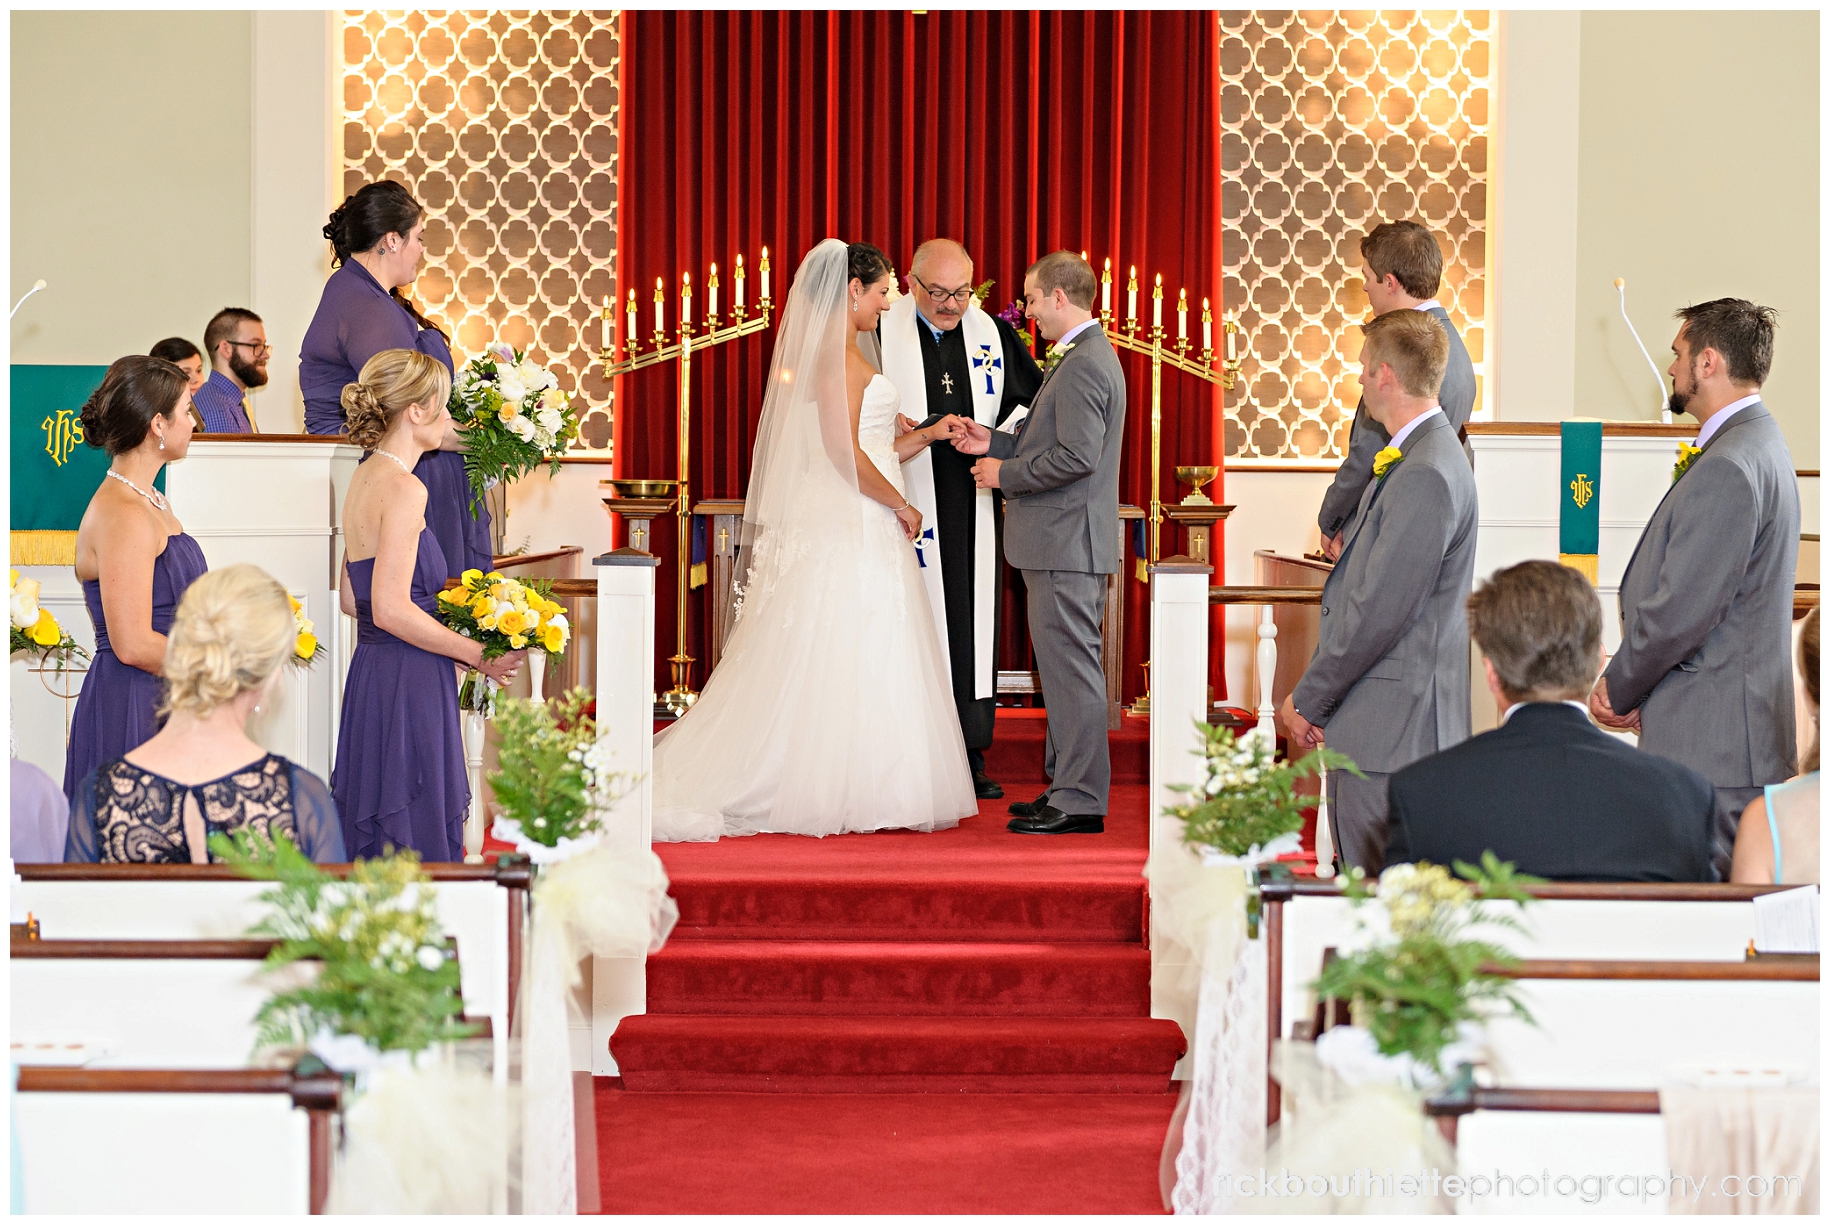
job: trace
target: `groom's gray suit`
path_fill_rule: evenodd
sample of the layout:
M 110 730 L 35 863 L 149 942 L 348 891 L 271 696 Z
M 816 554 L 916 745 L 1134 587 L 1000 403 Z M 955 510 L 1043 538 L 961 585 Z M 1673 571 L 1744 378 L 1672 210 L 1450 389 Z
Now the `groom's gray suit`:
M 1339 771 L 1330 772 L 1331 813 L 1342 858 L 1376 876 L 1381 867 L 1387 832 L 1386 780 L 1397 770 L 1467 739 L 1471 731 L 1467 605 L 1474 565 L 1478 506 L 1472 472 L 1449 420 L 1439 413 L 1420 423 L 1402 442 L 1402 460 L 1365 488 L 1340 557 L 1322 589 L 1320 639 L 1311 662 L 1291 695 L 1296 709 L 1308 722 L 1324 728 L 1326 747 L 1347 754 L 1367 775 L 1365 781 Z
M 1122 540 L 1118 509 L 1118 476 L 1127 402 L 1122 370 L 1109 340 L 1096 322 L 1073 337 L 1070 349 L 1046 376 L 1029 414 L 1014 434 L 992 431 L 989 455 L 1000 460 L 999 485 L 1005 498 L 1005 556 L 1022 573 L 1027 591 L 1028 622 L 1048 715 L 1045 767 L 1051 778 L 1047 804 L 1069 815 L 1106 814 L 1110 780 L 1105 683 L 1101 662 L 1101 639 L 1107 575 L 1119 570 Z

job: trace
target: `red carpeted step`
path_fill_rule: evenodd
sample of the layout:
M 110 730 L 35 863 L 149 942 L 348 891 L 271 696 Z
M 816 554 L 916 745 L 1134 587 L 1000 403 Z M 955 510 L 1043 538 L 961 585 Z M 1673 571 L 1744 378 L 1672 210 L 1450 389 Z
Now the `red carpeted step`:
M 996 720 L 993 741 L 985 755 L 987 775 L 1003 784 L 1008 799 L 1033 799 L 1034 789 L 1044 779 L 1043 768 L 1046 721 L 1039 710 L 1032 713 L 1000 712 Z M 1149 719 L 1125 716 L 1120 727 L 1108 733 L 1113 783 L 1140 783 L 1147 780 Z
M 855 873 L 827 878 L 785 878 L 779 874 L 718 874 L 704 871 L 676 876 L 671 890 L 681 914 L 671 938 L 675 942 L 696 940 L 943 941 L 1140 942 L 1143 938 L 1143 883 L 1121 877 L 1041 880 L 1001 879 L 919 880 L 900 875 L 865 876 Z
M 974 1017 L 734 1017 L 650 1015 L 625 1017 L 610 1042 L 627 1090 L 643 1092 L 920 1092 L 1167 1093 L 1171 1071 L 1186 1047 L 1176 1023 L 1144 1017 L 1120 1019 L 1065 1017 L 1011 1019 Z
M 1150 954 L 1141 944 L 948 943 L 795 941 L 686 941 L 671 943 L 647 962 L 648 1008 L 653 1013 L 820 1015 L 1148 1017 Z

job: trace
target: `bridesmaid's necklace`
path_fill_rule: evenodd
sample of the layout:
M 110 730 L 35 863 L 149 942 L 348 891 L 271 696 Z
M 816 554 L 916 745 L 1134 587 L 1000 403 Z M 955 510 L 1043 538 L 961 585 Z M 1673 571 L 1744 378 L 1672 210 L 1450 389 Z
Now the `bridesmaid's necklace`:
M 376 448 L 374 453 L 378 455 L 384 456 L 394 461 L 402 470 L 411 474 L 412 469 L 399 457 L 384 449 Z
M 155 490 L 150 492 L 142 489 L 129 479 L 111 468 L 105 472 L 107 476 L 122 483 L 148 501 L 152 506 L 161 511 L 169 510 L 169 505 L 166 499 Z

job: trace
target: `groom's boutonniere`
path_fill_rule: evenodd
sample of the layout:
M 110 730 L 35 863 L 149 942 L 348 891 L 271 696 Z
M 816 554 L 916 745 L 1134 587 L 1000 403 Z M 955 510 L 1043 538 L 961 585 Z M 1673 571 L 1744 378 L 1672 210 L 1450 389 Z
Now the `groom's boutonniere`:
M 1044 370 L 1045 377 L 1053 372 L 1067 354 L 1076 346 L 1072 343 L 1065 345 L 1055 344 L 1050 346 L 1046 358 L 1046 362 Z
M 1377 453 L 1374 458 L 1373 471 L 1375 479 L 1382 480 L 1392 468 L 1402 460 L 1404 454 L 1398 447 L 1388 446 Z
M 1702 452 L 1702 448 L 1683 443 L 1679 443 L 1676 462 L 1673 467 L 1671 480 L 1674 484 L 1688 469 L 1694 461 Z

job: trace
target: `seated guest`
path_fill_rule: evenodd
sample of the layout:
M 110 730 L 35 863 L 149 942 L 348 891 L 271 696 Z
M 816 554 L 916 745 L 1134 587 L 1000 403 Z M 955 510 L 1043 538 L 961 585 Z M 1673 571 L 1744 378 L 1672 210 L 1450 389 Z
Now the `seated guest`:
M 205 382 L 205 364 L 201 352 L 189 341 L 180 337 L 173 337 L 158 342 L 150 351 L 149 356 L 172 362 L 184 372 L 189 380 L 188 389 L 193 397 L 190 412 L 194 426 L 199 430 L 203 429 L 202 420 L 195 404 L 195 395 Z
M 1818 863 L 1820 828 L 1819 728 L 1820 696 L 1819 657 L 1819 609 L 1812 609 L 1801 630 L 1799 660 L 1812 729 L 1810 748 L 1801 762 L 1801 775 L 1785 783 L 1765 785 L 1762 796 L 1753 800 L 1745 809 L 1733 851 L 1731 878 L 1734 883 L 1820 884 Z
M 247 392 L 268 383 L 267 362 L 271 352 L 260 316 L 241 308 L 225 308 L 214 315 L 205 329 L 205 350 L 209 353 L 213 369 L 202 387 L 196 390 L 194 398 L 206 431 L 213 433 L 255 433 Z
M 78 783 L 98 765 L 117 758 L 146 741 L 155 732 L 167 633 L 181 596 L 208 567 L 198 542 L 186 533 L 155 481 L 166 462 L 184 459 L 192 434 L 191 399 L 183 372 L 164 359 L 134 355 L 118 359 L 82 409 L 80 419 L 86 445 L 106 451 L 111 461 L 78 526 L 74 567 L 94 629 L 95 652 L 70 719 L 63 789 L 72 801 Z
M 1547 561 L 1529 561 L 1495 573 L 1467 601 L 1470 634 L 1483 653 L 1488 684 L 1504 711 L 1501 726 L 1396 772 L 1390 780 L 1390 835 L 1384 862 L 1478 863 L 1487 849 L 1522 872 L 1553 880 L 1703 882 L 1719 878 L 1711 863 L 1715 796 L 1710 782 L 1681 764 L 1636 749 L 1592 725 L 1584 702 L 1601 667 L 1601 609 L 1596 593 L 1579 571 Z
M 142 745 L 88 773 L 76 790 L 64 858 L 66 862 L 210 863 L 207 835 L 247 828 L 270 834 L 283 833 L 317 862 L 346 861 L 337 810 L 325 783 L 303 768 L 258 746 L 246 733 L 247 721 L 274 695 L 295 655 L 297 627 L 286 591 L 259 567 L 241 563 L 204 575 L 187 589 L 170 630 L 165 661 L 165 726 Z
M 15 757 L 11 761 L 10 804 L 10 854 L 15 863 L 62 863 L 68 823 L 68 803 L 57 783 L 42 769 Z

